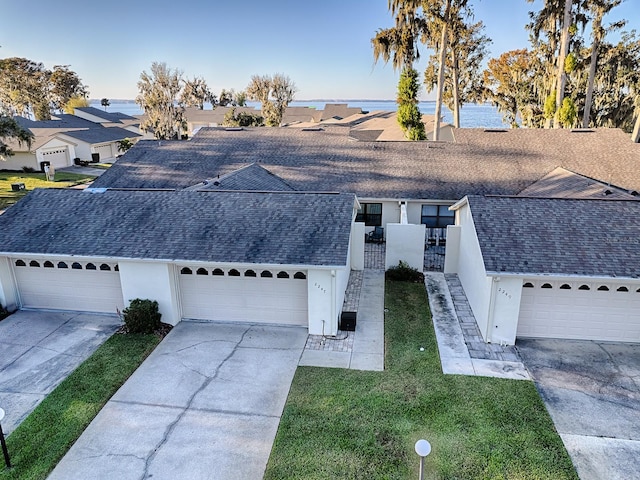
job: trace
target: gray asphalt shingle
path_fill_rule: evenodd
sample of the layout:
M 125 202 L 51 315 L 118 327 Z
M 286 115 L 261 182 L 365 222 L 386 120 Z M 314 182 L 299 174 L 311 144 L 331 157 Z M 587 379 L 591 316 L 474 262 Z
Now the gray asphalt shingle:
M 36 189 L 0 216 L 0 251 L 5 254 L 18 254 L 22 253 L 240 263 L 326 266 L 346 264 L 355 196 L 351 194 L 274 193 L 221 192 L 109 191 L 100 194 L 74 190 Z
M 481 129 L 454 129 L 455 142 L 375 142 L 357 141 L 349 137 L 349 129 L 344 127 L 325 127 L 323 131 L 305 131 L 297 129 L 264 127 L 234 131 L 205 127 L 190 141 L 142 141 L 130 150 L 108 171 L 96 181 L 96 186 L 106 187 L 159 188 L 185 188 L 208 178 L 224 174 L 251 163 L 258 163 L 299 191 L 330 191 L 353 192 L 362 198 L 400 198 L 457 200 L 468 194 L 488 194 L 515 195 L 559 166 L 588 177 L 600 179 L 630 190 L 640 190 L 640 144 L 634 144 L 624 132 L 614 129 L 599 129 L 592 133 L 573 133 L 568 130 L 517 129 L 499 133 L 485 132 Z
M 468 198 L 486 269 L 491 272 L 621 277 L 640 278 L 640 200 L 546 199 L 542 198 L 469 196 Z
M 128 130 L 118 127 L 98 127 L 85 130 L 79 130 L 64 132 L 61 133 L 70 137 L 76 139 L 92 144 L 122 140 L 126 138 L 136 138 L 142 136 Z

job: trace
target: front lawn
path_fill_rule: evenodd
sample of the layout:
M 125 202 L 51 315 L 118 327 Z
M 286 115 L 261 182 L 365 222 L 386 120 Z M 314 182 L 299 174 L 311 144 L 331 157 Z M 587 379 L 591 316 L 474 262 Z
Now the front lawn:
M 160 341 L 160 337 L 156 335 L 130 334 L 115 334 L 102 345 L 49 395 L 39 405 L 17 428 L 7 439 L 8 448 L 13 468 L 9 470 L 5 469 L 3 460 L 0 456 L 0 480 L 36 480 L 45 479 L 107 401 L 153 350 Z
M 0 171 L 0 210 L 6 208 L 19 200 L 31 190 L 35 188 L 63 188 L 86 183 L 93 181 L 96 177 L 65 172 L 55 172 L 55 182 L 48 182 L 44 173 L 28 173 L 4 171 Z M 25 190 L 17 191 L 12 191 L 12 183 L 25 183 Z
M 432 443 L 432 453 L 427 457 L 425 479 L 542 479 L 557 480 L 578 478 L 566 451 L 532 382 L 442 374 L 424 286 L 420 284 L 387 282 L 385 304 L 388 311 L 385 316 L 386 369 L 383 373 L 309 367 L 298 367 L 267 467 L 265 479 L 417 479 L 419 461 L 414 449 L 415 442 L 423 437 Z

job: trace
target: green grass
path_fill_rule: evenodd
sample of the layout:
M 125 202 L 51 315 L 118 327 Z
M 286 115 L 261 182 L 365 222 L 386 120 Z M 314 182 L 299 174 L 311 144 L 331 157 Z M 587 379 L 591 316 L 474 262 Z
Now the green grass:
M 54 390 L 18 427 L 7 439 L 8 448 L 13 468 L 9 470 L 4 469 L 4 463 L 0 457 L 0 480 L 31 480 L 44 479 L 56 465 L 108 400 L 156 346 L 161 339 L 155 335 L 129 334 L 116 334 L 111 337 Z
M 546 410 L 532 382 L 442 374 L 424 286 L 420 284 L 387 282 L 385 326 L 386 363 L 384 372 L 365 372 L 349 370 L 301 367 L 297 369 L 267 468 L 265 479 L 412 479 L 418 476 L 418 459 L 413 445 L 420 437 L 429 440 L 433 451 L 427 458 L 425 479 L 578 479 L 573 466 Z
M 29 173 L 0 171 L 0 209 L 4 209 L 18 201 L 31 190 L 38 188 L 63 188 L 90 182 L 96 177 L 76 174 L 65 172 L 55 172 L 55 182 L 48 182 L 44 173 Z M 25 190 L 16 192 L 12 191 L 11 183 L 25 183 Z

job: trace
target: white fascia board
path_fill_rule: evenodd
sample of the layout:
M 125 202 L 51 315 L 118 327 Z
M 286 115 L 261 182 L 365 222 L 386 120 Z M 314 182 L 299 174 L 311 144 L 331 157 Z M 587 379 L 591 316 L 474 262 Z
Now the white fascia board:
M 608 276 L 569 274 L 537 273 L 523 273 L 486 271 L 486 275 L 490 277 L 506 277 L 533 278 L 566 281 L 570 281 L 582 279 L 597 281 L 627 281 L 640 282 L 640 277 L 630 277 Z
M 438 199 L 434 198 L 426 199 L 417 198 L 401 197 L 390 198 L 370 197 L 366 197 L 358 197 L 359 203 L 386 202 L 399 202 L 424 203 L 438 205 L 445 203 L 449 203 L 454 204 L 460 200 L 458 199 Z
M 95 256 L 80 255 L 58 254 L 7 252 L 0 252 L 0 256 L 29 259 L 63 259 L 89 261 L 127 261 L 143 263 L 163 263 L 200 266 L 211 266 L 229 268 L 248 268 L 255 269 L 259 268 L 272 269 L 292 269 L 307 270 L 311 269 L 324 270 L 332 270 L 346 268 L 348 264 L 340 265 L 322 265 L 300 264 L 241 263 L 225 262 L 204 261 L 181 259 L 152 259 L 125 257 Z
M 449 207 L 449 210 L 455 211 L 466 205 L 468 205 L 468 196 L 466 196 L 461 199 L 453 204 L 453 205 Z

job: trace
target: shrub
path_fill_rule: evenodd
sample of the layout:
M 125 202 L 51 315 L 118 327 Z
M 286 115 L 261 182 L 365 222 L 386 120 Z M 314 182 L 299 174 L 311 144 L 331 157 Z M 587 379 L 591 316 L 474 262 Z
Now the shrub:
M 147 299 L 135 299 L 131 301 L 129 306 L 122 311 L 123 315 L 124 321 L 130 333 L 151 333 L 160 328 L 161 313 L 159 311 L 159 307 L 158 302 Z
M 35 173 L 35 169 L 33 167 L 27 166 L 23 166 L 22 169 L 23 172 L 26 173 Z
M 398 266 L 393 267 L 389 268 L 386 272 L 386 278 L 389 280 L 409 282 L 416 283 L 421 283 L 424 281 L 424 277 L 423 273 L 419 271 L 415 268 L 410 267 L 406 262 L 400 261 Z

